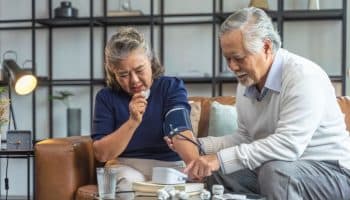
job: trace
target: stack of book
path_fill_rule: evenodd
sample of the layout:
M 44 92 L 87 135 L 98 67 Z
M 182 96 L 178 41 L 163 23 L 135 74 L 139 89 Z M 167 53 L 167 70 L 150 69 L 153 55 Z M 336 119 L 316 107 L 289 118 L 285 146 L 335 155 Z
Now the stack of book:
M 174 189 L 180 191 L 184 191 L 187 193 L 191 196 L 198 195 L 201 193 L 204 188 L 204 184 L 202 183 L 191 183 L 177 184 L 171 185 L 157 184 L 150 182 L 133 182 L 132 187 L 135 192 L 135 196 L 140 197 L 153 197 L 157 196 L 157 191 L 166 187 L 170 186 L 176 188 Z

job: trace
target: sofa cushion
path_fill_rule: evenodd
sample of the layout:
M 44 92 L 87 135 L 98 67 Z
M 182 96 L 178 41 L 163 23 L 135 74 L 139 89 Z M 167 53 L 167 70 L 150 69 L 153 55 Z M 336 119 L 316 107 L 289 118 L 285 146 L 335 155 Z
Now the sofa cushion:
M 203 97 L 194 96 L 189 98 L 190 102 L 191 101 L 201 102 L 201 114 L 199 123 L 198 128 L 198 137 L 203 137 L 208 136 L 209 119 L 211 104 L 214 101 L 216 101 L 222 104 L 227 105 L 234 105 L 235 103 L 235 97 L 231 96 L 208 97 Z
M 237 127 L 237 116 L 236 107 L 231 105 L 224 105 L 214 101 L 211 105 L 210 115 L 209 120 L 209 126 L 208 135 L 210 136 L 214 136 L 216 137 L 234 133 L 236 131 Z
M 200 118 L 201 110 L 201 102 L 191 101 L 189 101 L 189 103 L 191 106 L 191 111 L 190 116 L 192 128 L 193 132 L 195 137 L 197 137 L 198 133 L 198 127 Z

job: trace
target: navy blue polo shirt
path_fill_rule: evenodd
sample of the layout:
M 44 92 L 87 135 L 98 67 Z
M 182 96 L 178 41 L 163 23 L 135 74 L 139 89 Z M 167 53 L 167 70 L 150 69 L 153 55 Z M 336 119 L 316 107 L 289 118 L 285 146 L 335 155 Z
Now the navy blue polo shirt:
M 163 138 L 165 135 L 162 128 L 165 114 L 171 109 L 175 107 L 185 107 L 190 113 L 190 106 L 187 100 L 187 92 L 182 80 L 172 77 L 161 76 L 162 77 L 155 79 L 150 89 L 150 95 L 147 100 L 148 104 L 141 123 L 135 132 L 124 152 L 119 157 L 153 159 L 165 161 L 176 161 L 181 160 L 179 156 L 169 148 Z M 93 140 L 97 140 L 113 132 L 117 129 L 129 119 L 129 103 L 131 99 L 131 96 L 122 90 L 117 91 L 107 87 L 100 90 L 97 94 L 95 100 L 95 104 L 93 124 L 93 132 L 91 136 Z

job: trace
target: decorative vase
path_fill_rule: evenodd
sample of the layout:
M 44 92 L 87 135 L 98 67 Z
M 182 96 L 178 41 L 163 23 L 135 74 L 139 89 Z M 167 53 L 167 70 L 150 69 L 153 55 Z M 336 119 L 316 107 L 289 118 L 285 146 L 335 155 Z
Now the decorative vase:
M 308 3 L 308 8 L 311 10 L 319 10 L 320 9 L 319 4 L 319 0 L 309 0 Z
M 79 108 L 68 108 L 67 111 L 67 135 L 70 136 L 79 136 L 81 133 L 81 109 Z
M 132 10 L 131 5 L 131 0 L 119 0 L 119 10 L 122 11 L 130 11 Z
M 59 4 L 61 4 L 61 6 L 54 9 L 55 18 L 74 18 L 78 17 L 78 11 L 77 9 L 72 7 L 72 3 L 68 1 L 63 1 Z

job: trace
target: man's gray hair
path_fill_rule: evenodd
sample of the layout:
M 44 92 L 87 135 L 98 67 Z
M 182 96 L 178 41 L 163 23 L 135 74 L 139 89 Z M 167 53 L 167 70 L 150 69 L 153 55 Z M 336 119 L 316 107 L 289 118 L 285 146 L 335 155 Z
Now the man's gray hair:
M 276 53 L 281 46 L 281 40 L 279 35 L 277 31 L 275 30 L 270 17 L 261 9 L 253 7 L 245 8 L 236 11 L 231 15 L 222 23 L 219 34 L 220 38 L 225 33 L 238 29 L 241 30 L 243 37 L 243 44 L 246 50 L 251 53 L 255 53 L 261 50 L 263 46 L 265 38 L 271 40 L 273 47 L 273 53 Z

